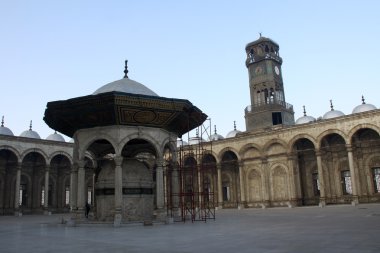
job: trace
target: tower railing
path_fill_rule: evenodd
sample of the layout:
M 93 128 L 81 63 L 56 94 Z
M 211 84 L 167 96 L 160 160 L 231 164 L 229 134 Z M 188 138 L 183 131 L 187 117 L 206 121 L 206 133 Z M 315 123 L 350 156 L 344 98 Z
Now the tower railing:
M 290 104 L 285 102 L 286 101 L 267 100 L 267 101 L 258 102 L 254 104 L 250 105 L 248 105 L 245 109 L 245 113 L 260 111 L 264 110 L 277 109 L 278 107 L 282 107 L 287 109 L 293 111 L 293 105 Z

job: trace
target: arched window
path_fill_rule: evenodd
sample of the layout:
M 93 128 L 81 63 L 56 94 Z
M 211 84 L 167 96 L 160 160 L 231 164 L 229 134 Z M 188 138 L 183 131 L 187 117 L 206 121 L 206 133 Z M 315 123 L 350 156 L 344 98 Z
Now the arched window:
M 314 173 L 312 174 L 312 178 L 313 186 L 314 196 L 319 196 L 320 194 L 320 186 L 319 182 L 318 173 Z
M 223 201 L 229 201 L 230 199 L 230 185 L 229 181 L 225 181 L 223 182 L 222 183 L 222 189 L 223 197 Z
M 343 195 L 351 195 L 352 193 L 352 185 L 350 173 L 349 169 L 341 172 L 341 181 L 342 185 Z
M 376 193 L 380 193 L 380 169 L 378 166 L 377 168 L 373 168 L 372 170 L 374 183 L 374 192 Z

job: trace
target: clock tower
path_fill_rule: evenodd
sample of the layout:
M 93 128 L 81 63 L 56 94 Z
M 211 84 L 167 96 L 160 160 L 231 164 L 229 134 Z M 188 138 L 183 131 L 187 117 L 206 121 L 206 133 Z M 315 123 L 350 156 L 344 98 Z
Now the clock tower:
M 260 38 L 257 40 L 246 45 L 245 49 L 247 54 L 246 65 L 248 69 L 251 103 L 245 110 L 246 131 L 248 131 L 266 128 L 278 125 L 294 125 L 294 115 L 293 106 L 287 103 L 286 103 L 281 69 L 282 59 L 279 54 L 279 45 L 271 39 L 262 37 L 260 33 Z

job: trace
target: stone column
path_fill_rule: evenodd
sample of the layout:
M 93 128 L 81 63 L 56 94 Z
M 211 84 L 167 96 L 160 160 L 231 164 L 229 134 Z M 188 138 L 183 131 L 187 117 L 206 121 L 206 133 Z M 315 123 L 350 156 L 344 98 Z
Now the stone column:
M 291 207 L 295 206 L 297 201 L 296 190 L 296 186 L 295 181 L 296 183 L 295 176 L 294 159 L 294 155 L 295 154 L 292 153 L 288 154 L 288 158 L 289 176 L 289 191 L 290 201 L 289 206 Z
M 320 207 L 324 207 L 326 204 L 325 185 L 325 180 L 323 168 L 322 163 L 321 152 L 318 150 L 316 150 L 316 155 L 318 171 L 318 175 L 320 190 L 320 200 L 319 205 Z
M 85 196 L 85 167 L 84 169 L 86 162 L 83 160 L 79 161 L 78 162 L 78 167 L 77 178 L 78 182 L 77 187 L 77 213 L 79 218 L 84 218 L 85 214 L 85 205 L 86 201 Z
M 14 211 L 15 216 L 19 216 L 21 215 L 20 204 L 20 190 L 21 172 L 21 165 L 19 162 L 17 165 L 16 179 L 15 188 L 15 201 L 14 205 L 15 209 L 15 213 Z
M 179 182 L 179 169 L 176 161 L 173 161 L 172 166 L 173 164 L 172 175 L 171 173 L 172 180 L 171 185 L 172 183 L 172 204 L 174 209 L 177 209 L 179 206 L 179 191 L 180 187 Z
M 75 212 L 77 209 L 77 195 L 78 177 L 78 166 L 77 164 L 73 164 L 72 166 L 71 164 L 70 181 L 70 200 L 69 198 L 70 206 L 70 210 L 71 212 Z
M 244 164 L 245 163 L 241 162 L 239 164 L 239 169 L 240 193 L 240 203 L 239 207 L 240 209 L 244 208 L 246 204 L 245 195 L 245 182 L 244 177 L 245 179 L 244 168 Z
M 123 201 L 122 184 L 122 167 L 123 157 L 121 156 L 117 156 L 114 158 L 115 166 L 115 191 L 114 189 L 115 196 L 115 211 L 114 222 L 114 226 L 119 226 L 121 225 L 122 217 L 122 205 Z
M 201 174 L 201 166 L 199 165 L 195 168 L 197 169 L 197 173 L 198 189 L 198 208 L 201 208 L 202 199 L 203 193 L 202 195 L 203 191 L 203 184 Z
M 218 208 L 221 209 L 223 208 L 223 201 L 222 184 L 222 179 L 221 164 L 217 164 L 217 176 L 218 192 Z
M 164 207 L 164 201 L 163 174 L 163 163 L 162 159 L 157 159 L 156 176 L 156 197 L 157 209 L 163 209 Z
M 49 194 L 49 175 L 50 165 L 46 165 L 45 170 L 45 180 L 44 189 L 44 205 L 43 210 L 44 208 L 44 214 L 47 215 L 49 214 L 48 206 Z
M 351 179 L 352 193 L 352 205 L 356 205 L 359 203 L 358 198 L 358 188 L 360 188 L 358 183 L 354 167 L 353 155 L 352 150 L 352 146 L 348 144 L 346 145 L 348 156 L 349 167 Z
M 261 159 L 262 166 L 262 170 L 263 176 L 262 174 L 263 192 L 264 202 L 262 206 L 262 208 L 265 208 L 270 206 L 270 183 L 269 176 L 270 178 L 268 166 L 268 161 L 266 157 L 265 157 Z

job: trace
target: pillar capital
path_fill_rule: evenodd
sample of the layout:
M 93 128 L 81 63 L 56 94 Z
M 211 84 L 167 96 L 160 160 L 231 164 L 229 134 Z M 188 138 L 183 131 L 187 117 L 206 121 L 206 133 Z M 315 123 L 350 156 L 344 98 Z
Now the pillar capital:
M 123 161 L 124 157 L 120 155 L 116 155 L 118 156 L 115 156 L 113 160 L 114 160 L 116 166 L 121 166 Z
M 347 152 L 352 152 L 353 150 L 353 148 L 351 144 L 347 144 L 345 145 Z
M 80 168 L 84 168 L 86 164 L 86 161 L 84 160 L 78 160 L 76 163 L 79 169 Z

